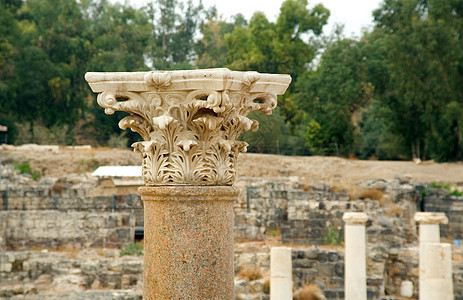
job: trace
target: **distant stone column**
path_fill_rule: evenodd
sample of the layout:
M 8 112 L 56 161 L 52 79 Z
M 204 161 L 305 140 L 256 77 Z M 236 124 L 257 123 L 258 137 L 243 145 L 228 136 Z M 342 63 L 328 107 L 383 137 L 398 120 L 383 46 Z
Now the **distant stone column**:
M 424 258 L 425 252 L 424 254 L 425 245 L 431 243 L 440 243 L 440 231 L 439 224 L 448 224 L 448 219 L 444 213 L 438 212 L 419 212 L 415 214 L 415 220 L 419 225 L 419 268 L 420 272 L 419 281 L 419 299 L 426 299 L 426 283 L 424 275 L 427 271 L 426 270 L 426 259 Z
M 424 267 L 420 271 L 420 300 L 454 300 L 453 285 L 452 262 L 452 248 L 451 244 L 445 243 L 427 243 L 423 245 L 422 257 L 420 255 L 420 262 L 423 261 L 422 266 Z
M 97 102 L 109 114 L 119 111 L 130 113 L 119 122 L 120 129 L 128 128 L 140 134 L 144 141 L 135 143 L 131 146 L 142 155 L 142 175 L 146 186 L 139 189 L 144 205 L 145 256 L 144 271 L 144 299 L 234 299 L 233 232 L 233 203 L 237 198 L 237 190 L 232 187 L 236 174 L 235 167 L 239 152 L 246 152 L 247 144 L 237 138 L 245 131 L 258 129 L 258 122 L 247 118 L 247 114 L 256 111 L 269 115 L 277 105 L 276 96 L 284 93 L 291 80 L 290 75 L 261 74 L 254 72 L 237 72 L 226 69 L 209 69 L 205 70 L 139 72 L 127 73 L 87 73 L 85 77 L 93 91 L 98 93 Z
M 270 289 L 270 300 L 289 300 L 293 299 L 292 290 L 293 286 L 292 275 L 292 261 L 291 248 L 285 247 L 271 247 L 271 266 Z
M 345 300 L 367 300 L 366 277 L 366 236 L 365 225 L 368 220 L 368 216 L 364 213 L 349 212 L 343 214 L 343 220 L 345 223 Z

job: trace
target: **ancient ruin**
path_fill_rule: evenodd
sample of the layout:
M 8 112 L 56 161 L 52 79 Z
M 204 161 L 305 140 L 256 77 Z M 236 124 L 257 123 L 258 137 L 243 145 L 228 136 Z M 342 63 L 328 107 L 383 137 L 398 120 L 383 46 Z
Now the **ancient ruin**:
M 366 300 L 367 296 L 366 279 L 367 281 L 366 270 L 366 234 L 365 225 L 368 220 L 368 216 L 364 213 L 360 212 L 349 212 L 343 214 L 343 220 L 345 224 L 345 300 Z
M 440 243 L 440 224 L 448 224 L 448 218 L 443 212 L 417 212 L 414 218 L 419 225 L 419 268 L 420 272 L 419 277 L 419 297 L 421 300 L 442 299 L 454 299 L 453 291 L 452 272 L 452 248 L 450 244 L 446 243 Z
M 292 263 L 291 248 L 287 247 L 272 247 L 271 250 L 270 265 L 271 269 L 270 282 L 270 300 L 285 299 L 292 299 L 293 292 L 292 269 Z
M 368 193 L 380 188 L 383 193 L 382 199 L 364 198 L 334 185 L 310 183 L 303 183 L 304 177 L 246 177 L 240 174 L 251 174 L 255 159 L 260 162 L 263 158 L 275 160 L 276 156 L 245 154 L 239 159 L 245 163 L 235 184 L 240 196 L 233 206 L 234 216 L 234 288 L 237 299 L 269 299 L 270 264 L 270 248 L 266 245 L 285 246 L 291 249 L 292 277 L 294 291 L 300 290 L 307 282 L 319 285 L 327 299 L 340 300 L 345 298 L 345 249 L 340 240 L 344 235 L 346 223 L 342 220 L 343 212 L 365 212 L 369 219 L 366 225 L 366 255 L 367 299 L 400 299 L 400 295 L 418 300 L 419 290 L 419 230 L 414 218 L 417 211 L 417 199 L 423 196 L 425 211 L 439 211 L 448 215 L 448 224 L 438 224 L 440 240 L 448 243 L 459 240 L 463 227 L 463 197 L 450 195 L 447 191 L 421 183 L 419 179 L 399 175 L 385 180 L 362 180 L 355 187 L 363 186 Z M 143 299 L 143 256 L 121 255 L 121 251 L 127 244 L 134 243 L 134 220 L 143 209 L 139 195 L 110 189 L 117 194 L 113 197 L 106 189 L 106 180 L 87 176 L 83 174 L 55 175 L 35 181 L 27 174 L 21 174 L 10 165 L 3 165 L 3 186 L 9 186 L 8 193 L 1 194 L 0 213 L 0 297 L 15 299 L 53 299 L 59 293 L 62 299 Z M 463 300 L 463 248 L 456 243 L 452 248 L 452 270 L 454 299 Z M 340 158 L 299 157 L 297 161 L 311 161 L 301 166 L 307 168 L 323 161 L 339 162 Z M 70 151 L 66 157 L 82 155 L 92 158 L 90 150 Z M 102 162 L 109 153 L 118 153 L 117 149 L 99 150 Z M 242 276 L 246 270 L 259 270 L 261 277 Z M 347 160 L 341 160 L 348 164 L 379 163 Z M 30 157 L 31 151 L 17 150 L 21 156 Z M 6 160 L 15 152 L 5 151 L 1 153 Z M 281 157 L 285 165 L 295 158 Z M 440 263 L 438 271 L 448 272 L 444 265 Z M 123 156 L 139 155 L 123 150 Z M 41 151 L 39 157 L 43 157 L 49 152 Z M 424 185 L 427 194 L 420 194 Z M 71 150 L 60 150 L 60 155 Z M 268 170 L 264 164 L 260 170 Z

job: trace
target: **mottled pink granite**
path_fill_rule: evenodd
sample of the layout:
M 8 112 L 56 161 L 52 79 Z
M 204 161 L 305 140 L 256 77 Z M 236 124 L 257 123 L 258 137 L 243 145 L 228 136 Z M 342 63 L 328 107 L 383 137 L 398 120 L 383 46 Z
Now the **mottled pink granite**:
M 138 188 L 144 203 L 145 250 L 144 281 L 144 299 L 234 299 L 233 233 L 233 203 L 237 198 L 238 190 L 230 186 L 147 186 Z

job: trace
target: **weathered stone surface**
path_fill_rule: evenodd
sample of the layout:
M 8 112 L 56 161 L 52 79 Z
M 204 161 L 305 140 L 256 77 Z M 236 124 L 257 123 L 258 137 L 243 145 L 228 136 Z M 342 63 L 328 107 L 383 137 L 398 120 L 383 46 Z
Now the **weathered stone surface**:
M 446 300 L 450 300 L 454 299 L 454 295 L 452 275 L 452 260 L 451 245 L 444 243 L 426 243 L 420 253 L 420 262 L 422 259 L 424 263 L 420 263 L 420 287 L 419 298 L 423 300 L 439 299 Z
M 292 299 L 292 289 L 293 285 L 292 274 L 292 257 L 291 248 L 283 247 L 271 247 L 271 266 L 270 273 L 271 271 L 270 282 L 270 299 Z
M 0 227 L 0 231 L 3 232 L 6 247 L 16 249 L 23 247 L 70 248 L 99 247 L 120 247 L 126 244 L 133 242 L 135 221 L 134 216 L 128 213 L 111 213 L 71 212 L 50 211 L 44 210 L 36 211 L 0 211 L 0 219 L 5 220 L 7 226 Z
M 144 202 L 145 220 L 145 233 L 144 298 L 149 299 L 170 299 L 174 298 L 193 299 L 233 299 L 233 280 L 234 276 L 233 255 L 233 203 L 236 199 L 238 191 L 232 187 L 224 186 L 190 186 L 186 187 L 161 186 L 157 187 L 140 187 L 139 191 Z
M 366 239 L 365 224 L 369 217 L 364 213 L 354 213 L 344 213 L 343 219 L 346 224 L 345 229 L 345 296 L 347 300 L 367 300 L 367 290 L 366 285 L 367 281 L 366 270 Z
M 347 225 L 365 225 L 368 220 L 368 216 L 364 213 L 350 212 L 344 213 L 343 220 L 346 224 Z
M 414 218 L 417 223 L 422 224 L 447 224 L 448 220 L 447 216 L 443 213 L 439 212 L 417 212 Z
M 107 114 L 112 114 L 116 111 L 124 111 L 131 114 L 118 122 L 121 129 L 129 128 L 140 134 L 144 141 L 133 144 L 134 149 L 142 154 L 143 160 L 142 176 L 147 185 L 231 185 L 235 179 L 235 165 L 239 152 L 246 152 L 247 143 L 237 140 L 242 133 L 249 130 L 256 131 L 259 123 L 246 117 L 250 112 L 259 111 L 269 115 L 276 106 L 276 96 L 285 92 L 291 80 L 290 75 L 261 74 L 254 72 L 238 72 L 225 69 L 206 69 L 208 70 L 164 71 L 124 73 L 87 73 L 85 77 L 93 91 L 98 93 L 97 103 L 104 108 Z

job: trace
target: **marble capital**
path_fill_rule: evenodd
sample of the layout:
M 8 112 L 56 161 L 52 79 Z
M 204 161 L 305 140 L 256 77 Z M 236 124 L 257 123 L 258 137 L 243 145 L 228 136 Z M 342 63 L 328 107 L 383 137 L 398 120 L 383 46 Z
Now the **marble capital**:
M 368 220 L 368 217 L 366 213 L 360 212 L 347 212 L 343 214 L 343 218 L 342 218 L 346 225 L 365 225 Z
M 257 131 L 259 123 L 247 117 L 250 112 L 259 111 L 268 116 L 277 105 L 277 96 L 285 92 L 291 80 L 290 75 L 270 74 L 262 74 L 255 72 L 239 72 L 226 69 L 206 69 L 202 70 L 100 73 L 91 71 L 84 76 L 93 91 L 98 94 L 97 103 L 105 109 L 106 114 L 112 114 L 116 111 L 123 111 L 130 114 L 119 122 L 119 127 L 139 133 L 144 141 L 132 144 L 134 150 L 140 152 L 143 158 L 142 175 L 146 185 L 231 185 L 234 181 L 236 173 L 235 168 L 238 154 L 247 150 L 247 144 L 237 138 L 245 131 Z
M 448 224 L 448 219 L 445 213 L 439 212 L 417 212 L 414 218 L 417 223 L 422 224 Z

